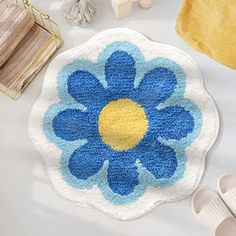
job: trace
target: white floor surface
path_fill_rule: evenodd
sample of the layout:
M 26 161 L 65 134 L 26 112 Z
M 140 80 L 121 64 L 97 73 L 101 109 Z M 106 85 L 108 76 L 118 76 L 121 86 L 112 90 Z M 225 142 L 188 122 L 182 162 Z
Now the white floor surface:
M 33 103 L 40 93 L 43 78 L 45 73 L 44 69 L 17 102 L 12 100 L 0 93 L 0 236 L 78 236 L 167 236 L 200 236 L 205 234 L 198 226 L 193 217 L 190 206 L 190 197 L 182 201 L 161 206 L 145 216 L 137 220 L 128 222 L 121 222 L 110 218 L 96 210 L 77 207 L 57 195 L 53 190 L 49 182 L 39 154 L 35 149 L 28 136 L 27 131 L 28 116 Z M 218 106 L 221 118 L 221 131 L 217 142 L 208 157 L 206 171 L 202 184 L 215 188 L 218 177 L 226 172 L 236 172 L 236 72 L 215 62 L 207 57 L 195 51 L 182 40 L 175 32 L 176 17 L 181 4 L 181 0 L 154 0 L 154 6 L 148 11 L 141 10 L 135 2 L 132 16 L 121 21 L 116 21 L 110 7 L 110 0 L 97 0 L 97 14 L 93 24 L 86 28 L 74 27 L 68 24 L 60 12 L 61 0 L 31 0 L 35 5 L 51 15 L 60 26 L 65 43 L 60 52 L 83 43 L 96 33 L 109 28 L 118 27 L 128 27 L 144 34 L 154 41 L 163 42 L 178 47 L 192 56 L 200 66 L 205 82 L 206 87 Z

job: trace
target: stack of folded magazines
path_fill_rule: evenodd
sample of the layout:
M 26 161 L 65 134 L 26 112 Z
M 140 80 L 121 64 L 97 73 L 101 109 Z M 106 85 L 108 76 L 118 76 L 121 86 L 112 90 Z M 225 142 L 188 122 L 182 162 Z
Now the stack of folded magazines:
M 49 16 L 42 13 L 25 0 L 21 2 L 17 0 L 0 0 L 0 90 L 12 98 L 16 99 L 19 98 L 22 93 L 29 84 L 57 50 L 59 49 L 63 42 L 61 38 L 59 30 L 56 24 L 51 20 Z

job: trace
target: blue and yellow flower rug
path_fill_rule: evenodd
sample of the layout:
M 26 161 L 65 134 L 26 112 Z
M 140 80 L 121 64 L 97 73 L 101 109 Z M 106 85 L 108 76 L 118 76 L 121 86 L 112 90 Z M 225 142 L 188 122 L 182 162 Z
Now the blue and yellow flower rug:
M 176 48 L 159 43 L 152 42 L 139 33 L 128 29 L 112 29 L 100 33 L 81 46 L 68 50 L 57 57 L 48 68 L 40 97 L 34 105 L 30 116 L 29 127 L 30 135 L 35 145 L 42 155 L 52 184 L 57 191 L 67 199 L 84 206 L 93 206 L 118 219 L 126 220 L 137 218 L 163 203 L 179 200 L 191 194 L 199 184 L 204 171 L 205 158 L 208 151 L 213 144 L 217 136 L 219 125 L 218 113 L 212 100 L 205 90 L 199 69 L 196 64 L 188 55 Z

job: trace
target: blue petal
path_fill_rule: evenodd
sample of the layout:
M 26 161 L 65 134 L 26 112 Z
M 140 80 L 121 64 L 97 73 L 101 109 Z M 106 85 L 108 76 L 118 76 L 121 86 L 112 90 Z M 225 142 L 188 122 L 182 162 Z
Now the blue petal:
M 135 165 L 135 159 L 129 156 L 128 152 L 125 153 L 125 152 L 114 158 L 109 162 L 108 174 L 107 176 L 109 185 L 113 192 L 123 196 L 127 195 L 133 192 L 134 188 L 139 184 L 138 177 L 137 167 Z
M 147 103 L 153 106 L 157 106 L 159 103 L 163 102 L 169 98 L 175 90 L 177 82 L 175 74 L 170 70 L 166 68 L 160 67 L 158 67 L 154 69 L 145 74 L 144 78 L 143 78 L 138 87 L 138 96 L 141 98 L 139 99 L 142 104 Z
M 158 111 L 157 110 L 156 117 L 154 123 L 156 131 L 160 137 L 161 137 L 168 140 L 169 139 L 174 139 L 179 140 L 186 137 L 186 136 L 194 130 L 194 120 L 192 115 L 182 107 L 178 106 L 171 106 Z
M 106 99 L 106 91 L 96 77 L 90 73 L 85 71 L 78 70 L 69 76 L 67 84 L 68 84 L 68 91 L 71 96 L 77 101 L 87 107 L 92 106 L 97 103 L 104 103 Z
M 106 79 L 108 83 L 108 87 L 110 91 L 115 92 L 127 93 L 129 91 L 134 88 L 134 81 L 136 73 L 135 62 L 135 61 L 131 55 L 124 51 L 115 51 L 108 59 L 105 66 L 105 71 Z
M 154 147 L 154 145 L 148 148 L 148 150 L 143 150 L 143 152 L 139 158 L 139 159 L 143 166 L 144 167 L 150 172 L 158 179 L 165 178 L 170 178 L 174 174 L 176 170 L 178 165 L 175 151 L 171 148 L 165 145 L 158 142 L 156 142 Z
M 84 112 L 79 111 L 81 110 L 75 109 L 68 109 L 58 113 L 56 117 L 53 119 L 52 124 L 54 131 L 56 135 L 57 136 L 65 140 L 70 141 L 74 141 L 80 139 L 85 139 L 89 137 L 94 135 L 94 130 L 95 130 L 94 126 L 89 124 L 88 121 L 88 113 Z
M 85 180 L 94 175 L 101 169 L 105 160 L 104 156 L 101 153 L 101 149 L 100 147 L 93 144 L 88 143 L 75 151 L 72 155 L 69 160 L 68 166 L 70 171 L 72 175 L 81 180 Z

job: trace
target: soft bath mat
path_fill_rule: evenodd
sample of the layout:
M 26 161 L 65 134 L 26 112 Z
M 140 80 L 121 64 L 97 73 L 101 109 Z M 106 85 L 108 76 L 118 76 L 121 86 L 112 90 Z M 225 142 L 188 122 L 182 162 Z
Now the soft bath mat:
M 193 47 L 197 50 L 207 55 L 217 61 L 236 70 L 236 0 L 209 0 L 205 1 L 193 0 L 184 0 L 177 20 L 176 29 L 180 36 L 185 40 Z
M 100 33 L 81 46 L 69 50 L 61 54 L 51 63 L 46 74 L 41 94 L 31 111 L 29 126 L 30 135 L 35 145 L 42 155 L 51 181 L 56 191 L 71 201 L 84 206 L 93 206 L 118 219 L 126 220 L 139 217 L 162 203 L 180 200 L 193 192 L 200 182 L 204 169 L 204 163 L 207 152 L 214 142 L 217 136 L 219 123 L 217 110 L 212 100 L 205 90 L 199 69 L 193 60 L 187 55 L 178 49 L 167 45 L 152 42 L 139 33 L 128 29 L 112 29 Z

